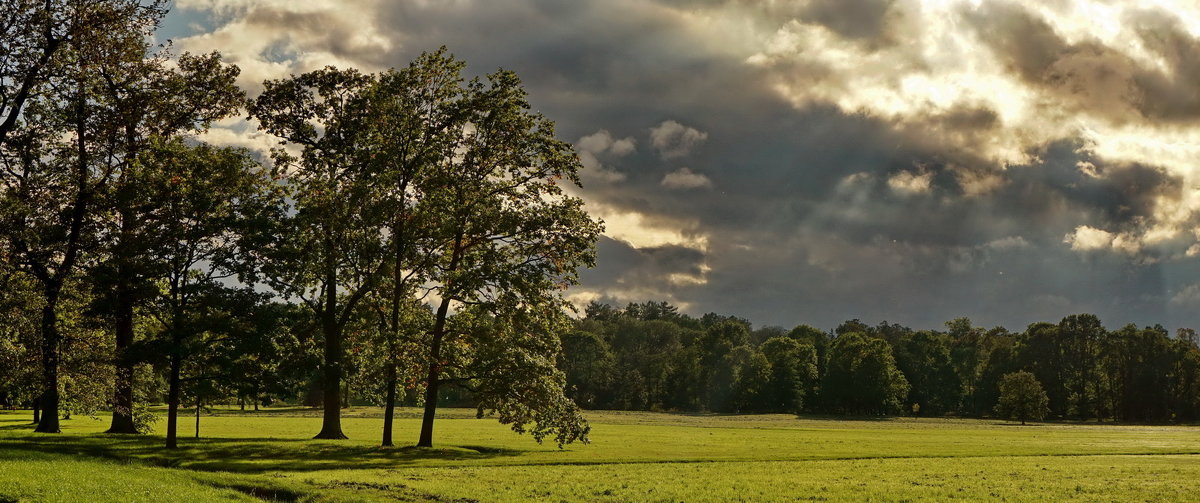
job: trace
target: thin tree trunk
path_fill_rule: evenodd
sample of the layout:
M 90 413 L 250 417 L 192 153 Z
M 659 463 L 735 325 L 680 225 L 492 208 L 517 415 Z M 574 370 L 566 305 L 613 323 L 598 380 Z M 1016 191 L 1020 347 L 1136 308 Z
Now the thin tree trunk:
M 42 398 L 40 396 L 32 400 L 33 414 L 33 419 L 32 424 L 36 424 L 40 423 L 41 413 L 40 403 Z
M 181 359 L 180 355 L 171 355 L 170 368 L 168 399 L 168 415 L 166 439 L 166 448 L 173 449 L 177 447 L 177 438 L 178 410 L 180 403 L 180 385 Z
M 202 405 L 201 398 L 197 392 L 196 402 L 195 417 L 195 438 L 200 438 L 200 425 L 201 409 Z
M 397 371 L 395 362 L 390 362 L 387 371 L 387 390 L 383 431 L 381 445 L 387 447 L 393 446 L 392 432 L 393 432 L 394 411 L 397 392 Z
M 404 259 L 405 217 L 398 217 L 393 224 L 395 232 L 394 238 L 396 243 L 393 267 L 393 289 L 391 303 L 391 311 L 388 346 L 387 393 L 383 433 L 381 446 L 394 446 L 392 437 L 397 386 L 396 344 L 399 337 L 402 299 L 405 293 L 403 265 Z M 408 185 L 407 179 L 400 186 L 399 192 L 402 201 Z M 400 214 L 406 216 L 406 212 L 402 210 Z M 402 203 L 401 207 L 406 208 Z
M 421 430 L 417 447 L 432 447 L 433 427 L 437 405 L 441 363 L 440 348 L 445 329 L 445 324 L 450 301 L 450 297 L 444 297 L 441 302 L 438 309 L 431 337 L 430 357 L 426 384 L 424 410 Z
M 440 382 L 441 356 L 440 352 L 442 341 L 445 335 L 445 326 L 451 300 L 453 296 L 453 286 L 448 281 L 442 293 L 443 296 L 436 313 L 435 321 L 431 334 L 430 356 L 428 374 L 426 380 L 425 400 L 421 431 L 418 442 L 418 447 L 432 447 L 433 427 L 437 404 Z M 457 271 L 463 250 L 462 243 L 463 237 L 461 229 L 456 236 L 450 262 L 447 271 Z
M 45 433 L 60 433 L 58 377 L 60 335 L 57 328 L 57 305 L 59 290 L 57 285 L 53 285 L 47 288 L 46 297 L 46 303 L 43 308 L 43 316 L 41 321 L 43 374 L 45 389 L 41 398 L 42 416 L 35 431 Z

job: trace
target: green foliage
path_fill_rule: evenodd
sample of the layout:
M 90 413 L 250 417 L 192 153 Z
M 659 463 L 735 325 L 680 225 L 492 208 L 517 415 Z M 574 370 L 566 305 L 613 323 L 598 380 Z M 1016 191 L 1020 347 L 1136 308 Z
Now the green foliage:
M 939 415 L 958 409 L 962 393 L 962 383 L 955 370 L 948 336 L 930 331 L 918 331 L 899 341 L 894 350 L 898 367 L 903 372 L 910 384 L 910 392 L 906 403 L 919 405 L 918 410 L 926 414 Z
M 1001 326 L 985 330 L 960 317 L 947 323 L 948 332 L 918 331 L 885 322 L 873 327 L 854 319 L 840 325 L 840 337 L 803 324 L 787 332 L 771 327 L 750 331 L 746 320 L 709 313 L 698 319 L 656 302 L 632 304 L 623 309 L 592 302 L 572 331 L 563 335 L 564 356 L 559 361 L 567 376 L 569 395 L 588 408 L 650 410 L 799 412 L 984 416 L 992 413 L 999 398 L 999 385 L 1003 375 L 1026 369 L 1046 384 L 1051 416 L 1070 417 L 1080 406 L 1080 395 L 1100 417 L 1122 420 L 1155 422 L 1199 420 L 1200 348 L 1189 331 L 1173 339 L 1162 327 L 1129 327 L 1095 336 L 1099 321 L 1089 316 L 1069 316 L 1063 324 L 1035 323 L 1022 333 L 1011 333 Z M 1066 329 L 1086 332 L 1098 340 L 1084 355 L 1076 354 Z M 766 368 L 769 376 L 765 384 L 751 377 Z M 767 358 L 765 366 L 752 355 L 757 351 Z M 1084 378 L 1083 360 L 1093 365 Z M 1078 382 L 1090 381 L 1079 394 Z
M 1000 394 L 995 410 L 998 415 L 1012 419 L 1019 420 L 1023 425 L 1028 420 L 1041 420 L 1048 411 L 1048 398 L 1040 383 L 1033 374 L 1023 371 L 1007 374 L 1001 379 L 999 387 Z
M 161 420 L 161 416 L 153 411 L 145 404 L 140 402 L 135 404 L 132 413 L 133 422 L 137 433 L 144 434 L 152 433 L 155 429 L 155 425 Z
M 850 332 L 837 337 L 831 347 L 829 367 L 822 388 L 831 409 L 853 414 L 892 414 L 901 412 L 910 387 L 906 378 L 897 367 L 890 347 L 885 340 Z
M 800 413 L 805 408 L 806 400 L 815 397 L 817 391 L 818 375 L 817 354 L 812 345 L 790 337 L 775 337 L 765 341 L 760 347 L 770 367 L 770 375 L 765 391 L 764 410 Z

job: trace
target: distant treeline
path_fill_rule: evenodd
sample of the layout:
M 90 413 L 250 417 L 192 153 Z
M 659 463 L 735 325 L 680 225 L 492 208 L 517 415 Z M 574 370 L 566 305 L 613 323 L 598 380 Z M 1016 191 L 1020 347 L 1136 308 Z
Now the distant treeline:
M 603 409 L 855 414 L 859 415 L 990 416 L 999 398 L 998 385 L 1003 375 L 1023 370 L 1034 374 L 1047 392 L 1050 418 L 1147 422 L 1194 421 L 1200 418 L 1200 350 L 1194 330 L 1182 329 L 1174 336 L 1161 326 L 1141 328 L 1131 325 L 1108 331 L 1096 316 L 1088 314 L 1069 315 L 1057 323 L 1035 323 L 1018 333 L 999 327 L 984 330 L 963 317 L 946 322 L 946 331 L 918 330 L 885 322 L 872 326 L 856 320 L 845 321 L 830 333 L 804 324 L 788 330 L 777 326 L 754 329 L 748 320 L 710 313 L 698 318 L 682 314 L 666 302 L 647 302 L 622 309 L 599 303 L 590 304 L 572 332 L 564 334 L 562 366 L 567 375 L 568 395 L 584 408 Z

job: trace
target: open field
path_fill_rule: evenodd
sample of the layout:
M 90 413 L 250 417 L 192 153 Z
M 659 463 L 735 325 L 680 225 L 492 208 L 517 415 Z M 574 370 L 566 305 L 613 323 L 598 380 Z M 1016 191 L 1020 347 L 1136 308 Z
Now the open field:
M 476 420 L 471 410 L 447 409 L 438 423 L 434 449 L 377 448 L 381 420 L 378 408 L 351 409 L 343 424 L 351 441 L 308 440 L 319 427 L 318 410 L 276 409 L 255 413 L 224 410 L 202 418 L 200 439 L 193 439 L 191 418 L 181 417 L 181 447 L 176 453 L 161 449 L 162 435 L 131 437 L 102 435 L 108 421 L 79 417 L 65 422 L 62 436 L 32 434 L 27 411 L 0 413 L 0 501 L 502 501 L 1192 501 L 1200 501 L 1200 428 L 1187 426 L 1144 426 L 1053 424 L 1022 426 L 987 420 L 929 419 L 840 420 L 773 415 L 714 416 L 608 412 L 589 412 L 594 431 L 590 445 L 541 446 L 491 420 Z M 401 445 L 415 441 L 419 424 L 415 410 L 403 410 L 397 423 L 396 439 Z

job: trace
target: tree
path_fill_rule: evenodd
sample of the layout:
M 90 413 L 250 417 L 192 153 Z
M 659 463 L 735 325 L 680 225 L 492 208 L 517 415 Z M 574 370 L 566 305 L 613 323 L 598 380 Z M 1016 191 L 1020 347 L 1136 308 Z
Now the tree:
M 1007 418 L 1019 420 L 1023 426 L 1029 420 L 1041 420 L 1048 412 L 1048 398 L 1040 383 L 1033 374 L 1025 371 L 1020 371 L 1004 375 L 1000 382 L 999 388 L 1000 394 L 995 410 L 997 414 Z
M 479 417 L 495 415 L 502 424 L 508 424 L 518 433 L 529 433 L 540 443 L 547 437 L 553 437 L 559 446 L 578 440 L 586 442 L 590 428 L 582 417 L 578 407 L 565 394 L 566 379 L 564 373 L 555 366 L 561 351 L 557 334 L 567 329 L 568 319 L 563 315 L 538 310 L 508 309 L 497 310 L 490 307 L 472 306 L 457 313 L 448 320 L 440 378 L 442 384 L 455 386 L 470 392 Z
M 158 240 L 146 259 L 151 260 L 163 290 L 151 302 L 151 311 L 167 344 L 165 351 L 169 361 L 167 446 L 172 449 L 176 444 L 177 409 L 180 405 L 184 365 L 190 356 L 203 352 L 207 343 L 198 340 L 214 330 L 211 324 L 220 322 L 220 313 L 229 311 L 228 305 L 248 302 L 242 295 L 222 284 L 223 280 L 245 271 L 242 251 L 248 246 L 244 240 L 253 233 L 249 230 L 276 215 L 279 207 L 274 183 L 260 166 L 239 149 L 212 147 L 206 144 L 190 145 L 178 139 L 158 144 L 145 155 L 144 164 L 155 168 L 146 172 L 142 184 L 143 190 L 158 203 Z
M 34 279 L 3 262 L 0 262 L 0 406 L 32 405 L 34 424 L 40 422 L 40 409 L 38 405 L 38 395 L 43 391 L 39 381 L 38 334 L 38 320 L 37 315 L 39 298 Z
M 757 348 L 748 345 L 737 348 L 728 357 L 731 361 L 731 368 L 735 368 L 733 407 L 733 411 L 737 412 L 752 411 L 759 412 L 767 410 L 770 405 L 770 382 L 772 375 L 772 367 L 765 355 Z
M 14 30 L 12 39 L 6 38 L 0 64 L 5 117 L 0 125 L 0 159 L 5 169 L 0 172 L 0 238 L 4 256 L 38 281 L 41 299 L 41 351 L 44 392 L 39 401 L 45 412 L 36 430 L 40 432 L 59 432 L 61 343 L 59 305 L 65 290 L 87 263 L 96 261 L 98 209 L 114 173 L 108 158 L 106 140 L 114 137 L 115 129 L 108 116 L 111 104 L 103 99 L 105 82 L 101 69 L 139 60 L 145 55 L 124 50 L 129 39 L 150 36 L 162 14 L 158 3 L 123 0 L 46 2 L 20 2 L 13 11 L 4 13 L 15 24 L 3 26 L 5 31 Z
M 895 359 L 886 340 L 849 332 L 836 337 L 830 350 L 829 368 L 822 387 L 823 401 L 835 411 L 863 414 L 886 414 L 899 412 L 911 387 L 902 372 L 896 367 Z
M 440 189 L 429 184 L 428 179 L 438 164 L 455 156 L 469 118 L 464 102 L 461 73 L 464 64 L 448 55 L 444 46 L 437 52 L 423 54 L 404 69 L 384 72 L 366 94 L 365 104 L 371 111 L 364 126 L 369 129 L 371 153 L 368 158 L 369 170 L 376 175 L 386 236 L 387 273 L 382 275 L 377 296 L 387 300 L 380 305 L 387 321 L 381 329 L 388 352 L 385 359 L 385 418 L 382 445 L 392 446 L 391 430 L 401 363 L 400 347 L 414 339 L 405 335 L 415 327 L 420 331 L 424 326 L 403 323 L 413 312 L 415 285 L 427 277 L 432 258 L 429 253 L 437 248 L 420 245 L 430 239 L 438 214 L 427 210 L 423 202 L 427 191 Z
M 315 314 L 323 340 L 323 360 L 321 364 L 321 386 L 324 412 L 321 430 L 315 438 L 346 439 L 341 427 L 341 392 L 345 369 L 345 330 L 363 299 L 377 289 L 392 255 L 385 238 L 389 215 L 385 210 L 380 190 L 394 190 L 386 178 L 379 177 L 371 157 L 380 150 L 369 124 L 373 111 L 369 106 L 368 94 L 377 79 L 357 71 L 327 68 L 288 78 L 264 82 L 264 92 L 250 104 L 250 115 L 258 120 L 263 130 L 300 149 L 298 157 L 281 148 L 274 151 L 275 173 L 285 181 L 293 206 L 275 229 L 260 240 L 254 260 L 263 263 L 266 282 L 282 294 L 302 300 Z
M 1099 319 L 1093 314 L 1078 314 L 1064 317 L 1058 325 L 1059 335 L 1064 344 L 1065 385 L 1070 392 L 1071 401 L 1070 406 L 1081 420 L 1096 416 L 1098 359 L 1103 340 L 1107 334 Z
M 426 338 L 421 356 L 424 363 L 425 406 L 418 446 L 431 446 L 439 390 L 444 383 L 465 384 L 473 375 L 445 375 L 451 353 L 469 332 L 470 323 L 451 323 L 451 304 L 474 307 L 472 319 L 490 319 L 495 324 L 489 332 L 504 336 L 479 340 L 488 345 L 476 349 L 501 362 L 514 357 L 495 344 L 511 344 L 526 356 L 512 361 L 517 367 L 551 371 L 559 349 L 557 337 L 551 342 L 539 342 L 546 331 L 565 328 L 564 312 L 570 307 L 560 292 L 577 281 L 577 267 L 594 264 L 594 246 L 602 226 L 587 215 L 581 199 L 568 195 L 560 184 L 578 184 L 579 161 L 570 145 L 555 138 L 552 122 L 528 111 L 529 105 L 518 78 L 512 72 L 502 71 L 471 81 L 463 94 L 469 128 L 463 128 L 454 156 L 442 159 L 428 179 L 424 200 L 437 217 L 427 256 L 434 258 L 427 281 L 437 301 L 433 324 Z M 480 407 L 497 410 L 502 422 L 510 423 L 518 430 L 533 420 L 535 437 L 553 430 L 560 444 L 586 438 L 586 428 L 574 405 L 565 399 L 555 377 L 513 369 L 514 381 L 490 381 L 504 388 L 481 388 L 489 393 L 479 396 Z M 540 392 L 526 396 L 516 391 L 531 384 Z
M 989 348 L 987 354 L 980 367 L 979 374 L 971 401 L 974 406 L 966 411 L 972 415 L 980 415 L 985 414 L 993 408 L 999 397 L 998 392 L 1000 381 L 1004 375 L 1022 369 L 1018 360 L 1018 350 L 1016 338 L 1002 328 L 989 331 L 986 336 Z
M 1026 370 L 1034 374 L 1038 381 L 1044 384 L 1049 401 L 1049 414 L 1054 417 L 1065 417 L 1070 409 L 1071 395 L 1070 384 L 1069 343 L 1063 335 L 1058 325 L 1046 322 L 1040 322 L 1029 325 L 1024 333 L 1019 337 L 1018 344 L 1014 351 L 1015 368 Z
M 908 400 L 909 404 L 918 404 L 921 412 L 936 415 L 955 410 L 962 392 L 960 379 L 953 366 L 949 342 L 944 334 L 928 331 L 917 331 L 902 337 L 894 349 L 898 366 L 904 374 L 911 386 Z
M 614 356 L 607 343 L 600 334 L 585 326 L 562 334 L 562 354 L 560 358 L 560 366 L 566 374 L 568 394 L 576 403 L 586 408 L 608 408 L 610 382 L 613 376 Z M 580 324 L 596 323 L 589 320 Z
M 732 404 L 736 374 L 735 361 L 729 358 L 735 348 L 749 345 L 750 339 L 749 323 L 734 319 L 717 319 L 715 315 L 697 343 L 700 350 L 700 362 L 702 373 L 702 382 L 707 392 L 703 402 L 709 410 L 728 410 Z
M 125 353 L 133 341 L 135 309 L 155 294 L 154 282 L 162 272 L 154 256 L 156 241 L 168 235 L 162 231 L 163 201 L 150 187 L 156 187 L 154 178 L 165 168 L 149 164 L 160 159 L 149 154 L 151 150 L 177 139 L 189 139 L 215 121 L 233 114 L 244 100 L 243 92 L 234 85 L 238 69 L 223 64 L 218 54 L 199 56 L 184 54 L 170 65 L 165 51 L 154 52 L 143 37 L 128 37 L 120 50 L 144 56 L 101 69 L 104 84 L 98 91 L 99 99 L 108 104 L 109 122 L 114 129 L 111 138 L 99 139 L 108 145 L 108 161 L 114 174 L 103 208 L 106 214 L 101 227 L 103 261 L 94 268 L 92 282 L 98 291 L 99 309 L 112 323 L 115 339 L 117 377 L 109 433 L 136 433 L 132 415 L 134 391 L 134 360 Z
M 805 407 L 806 401 L 815 395 L 815 387 L 818 379 L 817 354 L 812 345 L 789 337 L 772 337 L 761 344 L 761 351 L 770 364 L 770 375 L 767 387 L 767 407 L 771 410 L 798 413 Z

